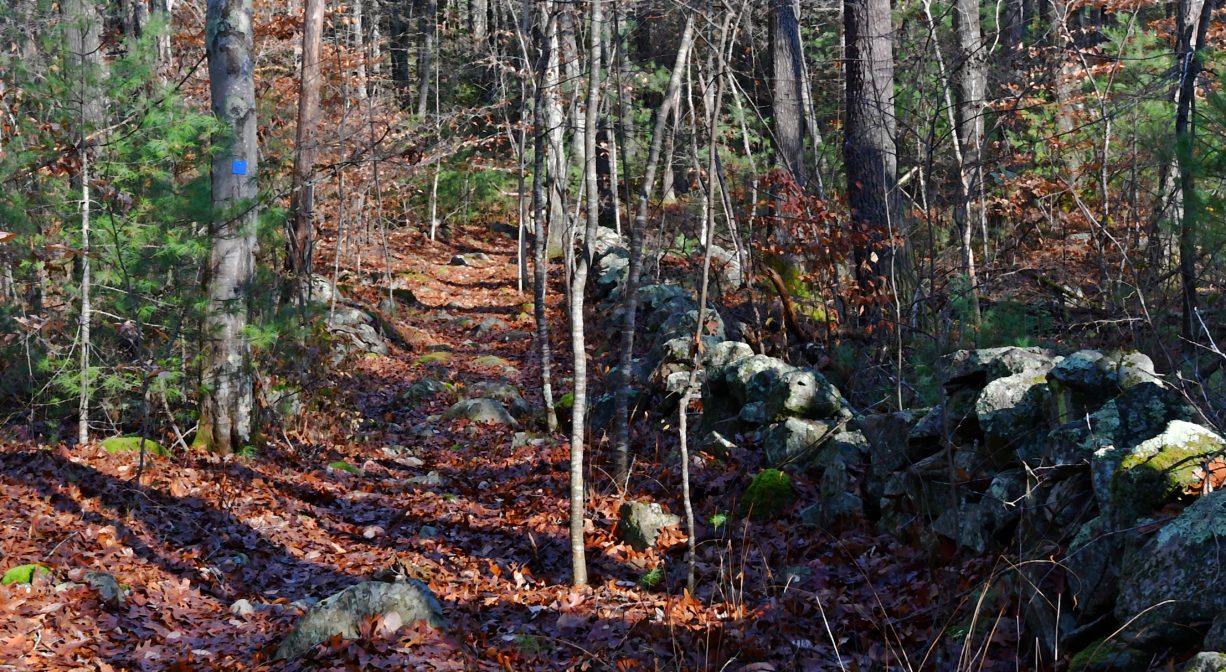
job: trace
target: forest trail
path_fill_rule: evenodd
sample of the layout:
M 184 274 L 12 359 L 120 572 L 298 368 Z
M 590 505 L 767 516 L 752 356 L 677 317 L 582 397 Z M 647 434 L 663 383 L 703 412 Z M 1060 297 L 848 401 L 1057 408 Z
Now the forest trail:
M 720 669 L 725 662 L 782 661 L 780 669 L 826 669 L 838 660 L 819 618 L 823 606 L 840 646 L 881 662 L 894 659 L 897 642 L 912 647 L 927 640 L 938 615 L 930 605 L 940 591 L 913 551 L 865 530 L 844 530 L 839 538 L 799 530 L 793 517 L 767 524 L 733 519 L 723 526 L 700 523 L 700 589 L 694 597 L 680 589 L 684 535 L 667 529 L 657 547 L 636 553 L 614 535 L 619 499 L 602 472 L 590 467 L 588 550 L 593 587 L 571 591 L 565 537 L 568 446 L 564 440 L 515 427 L 440 418 L 451 404 L 493 384 L 515 385 L 539 408 L 529 306 L 516 290 L 513 240 L 464 232 L 447 245 L 395 232 L 390 239 L 392 277 L 407 281 L 421 304 L 397 313 L 396 322 L 408 346 L 385 357 L 359 354 L 311 395 L 319 400 L 254 457 L 219 458 L 196 453 L 150 458 L 137 487 L 135 453 L 108 454 L 96 444 L 82 448 L 9 445 L 0 450 L 0 483 L 14 520 L 3 528 L 6 562 L 41 562 L 48 568 L 21 597 L 0 602 L 0 660 L 39 660 L 36 669 L 75 669 L 92 660 L 105 670 L 213 670 L 284 669 L 270 654 L 307 605 L 348 585 L 395 571 L 425 581 L 441 600 L 450 627 L 445 635 L 419 628 L 335 643 L 310 654 L 305 669 L 558 669 Z M 738 483 L 755 463 L 695 461 L 695 497 L 699 512 L 733 509 Z M 638 492 L 679 511 L 669 434 L 652 428 L 656 451 L 639 451 Z M 130 589 L 122 606 L 106 605 L 87 583 L 87 572 L 107 572 Z M 347 298 L 375 306 L 379 289 L 342 282 Z M 429 399 L 410 398 L 427 378 L 445 384 Z M 454 254 L 485 254 L 469 266 L 451 266 Z M 949 586 L 971 586 L 971 571 Z M 561 305 L 550 307 L 560 332 Z

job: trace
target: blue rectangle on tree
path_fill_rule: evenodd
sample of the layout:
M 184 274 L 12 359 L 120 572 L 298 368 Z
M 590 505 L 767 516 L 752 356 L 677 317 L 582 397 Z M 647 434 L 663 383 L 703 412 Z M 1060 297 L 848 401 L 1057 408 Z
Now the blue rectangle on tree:
M 247 175 L 247 162 L 244 160 L 233 160 L 232 165 L 232 174 L 237 175 Z

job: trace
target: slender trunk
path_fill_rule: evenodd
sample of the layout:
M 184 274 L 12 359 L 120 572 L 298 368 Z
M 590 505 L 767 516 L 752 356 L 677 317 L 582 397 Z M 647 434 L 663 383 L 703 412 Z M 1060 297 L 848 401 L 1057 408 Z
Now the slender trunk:
M 421 38 L 419 45 L 417 66 L 418 70 L 418 96 L 416 112 L 419 117 L 424 116 L 428 111 L 431 82 L 433 74 L 432 67 L 432 61 L 434 57 L 438 9 L 437 0 L 424 0 L 419 19 Z
M 472 40 L 476 49 L 480 50 L 485 46 L 485 42 L 487 38 L 488 22 L 488 5 L 487 0 L 469 0 L 469 22 Z
M 171 40 L 173 29 L 173 16 L 174 0 L 151 0 L 151 15 L 160 19 L 162 25 L 156 40 L 156 67 L 158 72 L 163 74 L 173 67 L 173 58 Z
M 213 112 L 230 134 L 225 146 L 214 156 L 211 174 L 213 211 L 204 330 L 205 337 L 200 424 L 196 444 L 224 454 L 237 451 L 250 441 L 253 396 L 249 344 L 246 332 L 250 287 L 254 271 L 255 227 L 257 212 L 257 147 L 254 78 L 252 0 L 208 0 L 206 45 Z
M 561 99 L 559 40 L 559 12 L 552 1 L 540 2 L 543 11 L 547 12 L 542 24 L 550 26 L 545 36 L 546 48 L 545 70 L 541 85 L 544 106 L 548 171 L 547 191 L 549 212 L 547 250 L 550 256 L 563 252 L 563 247 L 566 236 L 566 200 L 568 184 L 568 169 L 565 142 L 566 124 Z
M 324 6 L 324 0 L 305 0 L 299 98 L 293 183 L 292 233 L 288 240 L 288 259 L 291 270 L 302 291 L 309 295 L 310 287 L 309 277 L 312 271 L 314 208 L 314 170 L 317 147 L 317 131 L 320 101 L 320 59 Z
M 363 100 L 368 96 L 367 53 L 364 24 L 365 16 L 364 5 L 366 0 L 354 0 L 352 17 L 353 21 L 352 30 L 354 51 L 357 55 L 357 80 L 356 84 L 358 99 Z
M 547 252 L 548 240 L 552 238 L 552 224 L 561 220 L 552 220 L 552 207 L 548 218 L 546 214 L 546 184 L 548 180 L 546 172 L 546 137 L 550 131 L 547 125 L 550 120 L 547 113 L 549 89 L 556 79 L 556 24 L 552 10 L 552 0 L 543 0 L 540 4 L 541 22 L 545 35 L 542 40 L 543 47 L 539 64 L 539 79 L 534 107 L 534 167 L 532 196 L 534 224 L 534 308 L 537 346 L 541 362 L 542 392 L 548 429 L 551 434 L 557 430 L 557 419 L 551 390 L 551 353 L 546 306 L 546 293 L 548 281 Z M 529 13 L 531 0 L 525 0 L 525 24 Z
M 91 337 L 90 326 L 91 316 L 90 217 L 89 166 L 88 150 L 83 147 L 81 158 L 81 201 L 82 262 L 80 328 L 80 380 L 78 441 L 82 444 L 89 442 L 89 410 L 91 385 L 89 372 L 90 362 Z
M 687 15 L 670 80 L 657 114 L 643 180 L 639 191 L 636 214 L 631 226 L 631 246 L 629 267 L 623 295 L 623 320 L 620 339 L 618 373 L 615 390 L 614 435 L 614 479 L 624 487 L 629 476 L 629 392 L 633 381 L 630 373 L 633 357 L 639 278 L 642 267 L 643 240 L 656 173 L 669 118 L 678 102 L 682 76 L 694 41 L 694 15 Z
M 973 247 L 973 233 L 976 227 L 983 228 L 986 224 L 985 208 L 978 196 L 982 188 L 984 127 L 983 112 L 986 108 L 986 48 L 982 41 L 978 0 L 956 0 L 954 7 L 954 23 L 959 62 L 957 66 L 957 139 L 959 172 L 962 206 L 956 215 L 959 225 L 962 263 L 968 286 L 974 324 L 977 328 L 980 323 L 979 294 Z
M 1184 0 L 1180 6 L 1180 81 L 1176 120 L 1176 142 L 1183 210 L 1179 230 L 1179 270 L 1182 304 L 1182 336 L 1187 343 L 1195 343 L 1198 309 L 1196 268 L 1197 240 L 1196 224 L 1200 209 L 1193 162 L 1195 151 L 1195 104 L 1197 79 L 1202 68 L 1201 53 L 1214 7 L 1214 0 L 1205 0 L 1198 9 L 1193 7 L 1197 0 Z

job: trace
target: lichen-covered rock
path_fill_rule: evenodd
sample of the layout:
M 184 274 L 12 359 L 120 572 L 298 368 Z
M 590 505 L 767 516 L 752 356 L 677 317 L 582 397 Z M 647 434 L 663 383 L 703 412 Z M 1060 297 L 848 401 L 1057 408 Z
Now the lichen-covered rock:
M 822 419 L 834 417 L 845 405 L 842 395 L 819 373 L 811 369 L 800 369 L 783 373 L 773 380 L 765 399 L 765 412 L 769 419 L 780 419 L 790 416 L 813 419 Z
M 449 408 L 442 416 L 446 420 L 461 418 L 478 423 L 487 423 L 509 425 L 518 425 L 517 421 L 498 400 L 486 398 L 474 398 L 460 401 Z
M 794 367 L 778 359 L 764 355 L 753 355 L 734 361 L 725 371 L 723 377 L 727 384 L 731 397 L 741 404 L 753 401 L 765 401 L 766 384 L 755 387 L 754 398 L 749 398 L 749 390 L 750 382 L 765 372 L 770 372 L 767 377 L 761 379 L 762 383 L 773 382 L 774 376 L 796 369 Z
M 959 351 L 945 357 L 942 362 L 942 368 L 945 373 L 947 389 L 961 386 L 981 388 L 991 381 L 1003 377 L 1046 367 L 1050 368 L 1055 359 L 1051 351 L 1040 348 L 1001 347 L 985 349 Z
M 796 495 L 789 475 L 776 469 L 765 469 L 757 474 L 749 485 L 740 503 L 740 512 L 756 520 L 769 520 L 778 516 L 794 503 Z
M 663 528 L 679 525 L 680 519 L 677 515 L 664 512 L 659 503 L 651 502 L 629 501 L 622 504 L 619 510 L 619 530 L 623 540 L 636 550 L 641 551 L 654 547 Z
M 1094 457 L 1105 464 L 1119 460 L 1110 484 L 1109 509 L 1116 523 L 1123 526 L 1148 515 L 1183 494 L 1184 490 L 1199 480 L 1194 472 L 1211 459 L 1226 453 L 1226 440 L 1211 430 L 1182 420 L 1169 422 L 1163 433 L 1126 451 L 1102 449 Z
M 374 318 L 365 312 L 349 306 L 338 305 L 330 312 L 325 321 L 326 330 L 333 336 L 334 354 L 333 361 L 338 362 L 350 351 L 365 352 L 382 355 L 388 354 L 389 350 L 386 342 L 375 327 Z
M 405 390 L 402 397 L 409 401 L 421 401 L 426 400 L 443 393 L 449 390 L 449 385 L 433 378 L 423 378 L 416 381 Z
M 639 287 L 637 293 L 639 304 L 639 309 L 645 313 L 655 310 L 671 299 L 678 297 L 688 297 L 687 291 L 683 288 L 676 285 L 662 284 L 653 284 Z
M 662 322 L 658 330 L 657 343 L 679 337 L 692 337 L 698 326 L 699 312 L 696 308 L 688 311 L 673 314 Z M 702 335 L 715 338 L 717 342 L 725 340 L 726 336 L 725 327 L 722 318 L 717 311 L 709 308 L 703 312 L 703 326 Z
M 1172 420 L 1192 421 L 1196 413 L 1177 392 L 1158 383 L 1149 382 L 1132 386 L 1116 397 L 1108 400 L 1091 413 L 1075 419 L 1053 430 L 1048 437 L 1048 460 L 1055 465 L 1072 465 L 1090 462 L 1096 452 L 1110 446 L 1119 449 L 1128 449 L 1161 433 Z M 1096 487 L 1105 498 L 1115 464 L 1110 464 L 1108 468 L 1096 470 Z
M 1071 658 L 1068 668 L 1070 672 L 1110 672 L 1145 669 L 1151 657 L 1115 641 L 1099 639 L 1086 646 Z
M 298 621 L 294 628 L 278 648 L 276 657 L 283 660 L 297 658 L 320 643 L 338 635 L 346 640 L 359 637 L 361 622 L 374 616 L 383 616 L 385 625 L 397 618 L 401 626 L 424 620 L 435 629 L 444 627 L 441 605 L 425 584 L 415 580 L 393 583 L 367 582 L 348 587 L 311 607 Z
M 765 409 L 765 402 L 760 401 L 756 401 L 745 404 L 736 417 L 742 422 L 749 425 L 763 425 L 768 423 L 769 419 Z
M 994 448 L 998 446 L 1016 448 L 1032 437 L 1047 435 L 1043 415 L 1045 403 L 1047 370 L 1043 364 L 1024 372 L 994 379 L 985 386 L 976 401 L 975 410 L 979 425 Z
M 1209 651 L 1226 652 L 1226 611 L 1222 611 L 1215 617 L 1208 630 L 1202 643 L 1202 649 Z
M 653 310 L 644 310 L 641 315 L 640 324 L 641 332 L 647 334 L 661 333 L 664 323 L 675 316 L 697 309 L 697 303 L 687 292 L 670 297 Z M 664 339 L 686 335 L 681 333 L 674 333 Z M 692 328 L 688 331 L 690 336 L 695 332 Z
M 1080 527 L 1069 544 L 1062 563 L 1066 569 L 1068 586 L 1073 598 L 1073 607 L 1082 619 L 1088 621 L 1111 611 L 1114 605 L 1124 543 L 1122 536 L 1114 532 L 1104 517 L 1100 516 L 1087 522 Z
M 1211 651 L 1198 653 L 1181 668 L 1181 672 L 1226 672 L 1226 654 Z
M 817 450 L 823 442 L 832 437 L 836 429 L 836 424 L 827 421 L 787 418 L 782 422 L 774 424 L 766 431 L 763 443 L 767 465 L 775 467 L 786 468 L 801 471 L 805 470 L 816 455 Z
M 1138 552 L 1127 554 L 1120 575 L 1118 597 L 1114 612 L 1119 623 L 1127 623 L 1136 616 L 1126 630 L 1127 637 L 1135 645 L 1143 648 L 1172 646 L 1193 637 L 1226 610 L 1226 592 L 1221 589 L 1220 580 L 1224 558 L 1221 541 L 1226 538 L 1226 491 L 1219 490 L 1199 498 L 1155 534 Z
M 738 341 L 721 341 L 709 347 L 704 356 L 708 384 L 714 386 L 726 384 L 725 372 L 733 363 L 745 358 L 753 356 L 753 350 L 748 344 Z

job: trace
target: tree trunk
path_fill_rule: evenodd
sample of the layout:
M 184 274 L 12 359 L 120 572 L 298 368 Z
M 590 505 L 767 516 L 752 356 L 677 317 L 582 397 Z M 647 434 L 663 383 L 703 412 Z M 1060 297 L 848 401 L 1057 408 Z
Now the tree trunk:
M 367 63 L 368 55 L 364 24 L 366 18 L 364 8 L 365 0 L 355 0 L 353 5 L 352 14 L 353 22 L 352 29 L 354 50 L 357 55 L 357 79 L 356 86 L 358 100 L 365 100 L 368 95 L 368 86 Z
M 772 0 L 771 24 L 772 36 L 772 113 L 774 117 L 774 129 L 780 163 L 790 171 L 798 185 L 805 187 L 807 180 L 804 140 L 806 130 L 805 125 L 803 59 L 796 5 L 798 0 Z
M 568 166 L 565 143 L 565 120 L 561 99 L 559 36 L 559 12 L 553 2 L 541 2 L 542 11 L 546 13 L 542 19 L 542 25 L 547 27 L 544 41 L 546 45 L 543 77 L 540 84 L 543 100 L 545 118 L 547 166 L 548 228 L 547 251 L 550 256 L 562 252 L 565 233 Z
M 631 243 L 629 268 L 623 292 L 623 320 L 619 347 L 618 372 L 615 382 L 615 410 L 613 419 L 614 451 L 613 475 L 616 482 L 624 487 L 629 473 L 629 424 L 628 420 L 630 387 L 633 382 L 630 373 L 632 363 L 638 298 L 637 292 L 642 264 L 643 242 L 651 196 L 669 119 L 678 103 L 681 81 L 694 40 L 694 15 L 687 14 L 670 80 L 657 113 L 643 181 L 639 191 L 637 209 L 630 231 Z
M 487 39 L 488 23 L 488 0 L 469 0 L 469 21 L 472 39 L 475 47 L 479 50 L 483 48 Z
M 292 231 L 288 241 L 288 259 L 291 270 L 303 292 L 309 292 L 313 246 L 312 235 L 314 219 L 314 186 L 313 181 L 317 142 L 317 131 L 320 101 L 320 58 L 324 0 L 305 0 L 304 13 L 302 61 L 301 65 L 293 183 Z
M 164 73 L 173 67 L 173 60 L 171 44 L 171 38 L 173 31 L 173 14 L 174 0 L 151 0 L 150 10 L 152 16 L 160 20 L 161 24 L 156 43 L 156 65 L 159 73 Z
M 204 320 L 204 353 L 200 429 L 195 443 L 225 455 L 240 449 L 250 441 L 253 394 L 249 347 L 246 331 L 256 241 L 257 189 L 257 146 L 254 78 L 252 0 L 208 0 L 206 46 L 213 113 L 230 133 L 225 146 L 213 159 L 211 176 L 213 213 L 210 231 L 212 242 L 208 272 L 208 300 Z
M 897 189 L 894 102 L 894 70 L 890 0 L 844 0 L 844 31 L 846 42 L 846 96 L 844 158 L 847 173 L 848 199 L 853 221 L 867 232 L 874 245 L 855 250 L 856 277 L 860 287 L 868 293 L 881 290 L 884 255 L 874 253 L 889 231 L 896 231 L 902 223 L 902 203 Z
M 389 0 L 393 3 L 388 16 L 388 39 L 390 55 L 391 79 L 394 86 L 399 91 L 402 102 L 407 105 L 409 99 L 409 89 L 411 84 L 410 69 L 411 32 L 410 25 L 415 0 Z
M 975 228 L 985 229 L 985 211 L 979 195 L 983 187 L 983 156 L 984 126 L 983 113 L 986 108 L 986 48 L 982 41 L 978 0 L 956 0 L 953 15 L 958 56 L 957 71 L 957 142 L 960 148 L 959 160 L 960 178 L 963 203 L 957 215 L 960 231 L 960 242 L 963 270 L 967 279 L 974 323 L 977 328 L 980 321 L 978 283 L 972 241 Z
M 1202 68 L 1201 49 L 1205 39 L 1214 7 L 1213 0 L 1183 0 L 1180 4 L 1179 29 L 1179 64 L 1180 80 L 1176 116 L 1176 147 L 1180 177 L 1180 189 L 1183 205 L 1179 230 L 1179 270 L 1182 304 L 1182 337 L 1188 343 L 1195 343 L 1199 325 L 1196 269 L 1197 239 L 1196 223 L 1200 214 L 1199 199 L 1195 178 L 1194 158 L 1196 125 L 1195 120 L 1196 86 Z
M 557 431 L 557 419 L 551 389 L 551 351 L 546 304 L 548 280 L 548 242 L 553 236 L 551 230 L 554 216 L 551 205 L 547 207 L 546 198 L 552 200 L 546 192 L 549 181 L 546 164 L 547 136 L 551 131 L 548 98 L 550 85 L 556 85 L 556 22 L 553 16 L 552 0 L 542 0 L 540 4 L 541 24 L 544 34 L 541 40 L 542 47 L 538 67 L 538 80 L 534 110 L 534 165 L 532 198 L 534 225 L 534 311 L 537 347 L 541 363 L 542 391 L 548 429 L 550 433 Z M 531 0 L 525 0 L 525 24 L 527 24 Z
M 436 36 L 438 7 L 437 0 L 425 0 L 418 5 L 420 14 L 419 21 L 421 36 L 419 46 L 417 65 L 418 84 L 418 95 L 416 113 L 419 117 L 425 116 L 429 108 L 429 99 L 433 74 L 432 67 L 432 60 L 434 56 Z

